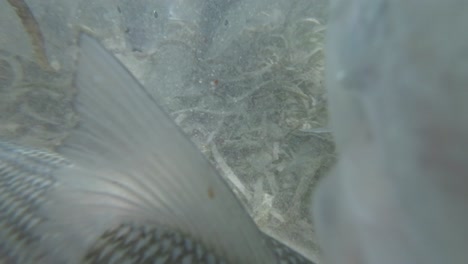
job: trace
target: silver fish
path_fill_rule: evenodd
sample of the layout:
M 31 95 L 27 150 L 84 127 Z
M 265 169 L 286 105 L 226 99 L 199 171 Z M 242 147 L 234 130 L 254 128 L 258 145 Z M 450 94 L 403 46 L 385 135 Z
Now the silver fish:
M 410 263 L 415 264 L 468 263 L 468 73 L 468 36 L 465 31 L 468 24 L 468 2 L 463 0 L 429 0 L 423 1 L 401 0 L 332 0 L 326 48 L 327 66 L 326 70 L 332 127 L 340 156 L 336 168 L 320 185 L 314 197 L 314 223 L 327 263 L 334 264 L 348 263 L 371 264 Z
M 156 103 L 148 93 L 116 58 L 109 53 L 93 38 L 83 33 L 79 38 L 80 52 L 74 84 L 78 91 L 74 105 L 81 118 L 79 124 L 56 154 L 21 147 L 0 141 L 0 259 L 7 263 L 313 263 L 301 255 L 260 231 L 226 184 L 201 153 Z

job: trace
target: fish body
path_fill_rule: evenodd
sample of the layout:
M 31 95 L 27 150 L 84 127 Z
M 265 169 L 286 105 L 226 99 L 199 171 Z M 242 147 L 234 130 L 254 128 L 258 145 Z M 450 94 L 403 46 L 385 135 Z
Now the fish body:
M 332 0 L 327 31 L 326 57 L 327 61 L 326 75 L 331 123 L 339 154 L 339 161 L 333 172 L 320 183 L 314 199 L 313 211 L 316 230 L 328 264 L 345 263 L 376 264 L 405 263 L 419 264 L 440 263 L 468 263 L 468 152 L 468 59 L 468 37 L 466 33 L 468 2 L 461 0 L 436 1 L 384 0 Z
M 74 84 L 77 90 L 74 106 L 80 117 L 79 124 L 56 154 L 27 148 L 0 141 L 0 259 L 7 263 L 313 263 L 301 255 L 260 231 L 226 184 L 201 153 L 166 114 L 158 106 L 155 101 L 118 60 L 108 52 L 93 38 L 85 34 L 80 34 L 80 52 Z

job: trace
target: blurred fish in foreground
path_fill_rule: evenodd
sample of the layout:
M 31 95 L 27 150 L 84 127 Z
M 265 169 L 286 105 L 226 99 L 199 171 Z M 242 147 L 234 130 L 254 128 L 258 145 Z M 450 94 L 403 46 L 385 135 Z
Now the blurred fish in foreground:
M 74 83 L 78 91 L 76 96 L 75 107 L 81 118 L 79 125 L 59 151 L 60 155 L 19 147 L 9 143 L 0 143 L 0 259 L 7 263 L 312 263 L 299 254 L 261 232 L 222 179 L 193 144 L 157 105 L 154 100 L 126 69 L 93 38 L 85 34 L 80 35 L 80 51 Z
M 468 263 L 468 37 L 466 30 L 468 23 L 468 2 L 461 0 L 438 1 L 388 0 L 333 0 L 329 22 L 327 50 L 327 80 L 332 126 L 340 156 L 339 162 L 332 174 L 324 180 L 314 198 L 314 223 L 328 263 L 390 264 L 399 263 L 415 264 Z

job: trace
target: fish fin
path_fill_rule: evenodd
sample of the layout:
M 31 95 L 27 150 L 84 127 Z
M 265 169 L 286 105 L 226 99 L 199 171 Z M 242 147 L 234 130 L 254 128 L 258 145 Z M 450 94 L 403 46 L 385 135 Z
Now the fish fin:
M 96 40 L 83 32 L 79 39 L 80 52 L 74 84 L 77 89 L 75 106 L 80 118 L 79 126 L 71 134 L 59 152 L 76 163 L 76 167 L 62 169 L 57 174 L 60 184 L 50 196 L 51 204 L 45 209 L 51 220 L 47 232 L 55 234 L 55 243 L 61 239 L 66 243 L 76 243 L 81 252 L 108 229 L 122 222 L 146 223 L 178 230 L 200 241 L 217 254 L 237 263 L 274 263 L 258 228 L 224 181 L 203 155 L 181 130 L 157 104 L 155 100 L 121 63 Z

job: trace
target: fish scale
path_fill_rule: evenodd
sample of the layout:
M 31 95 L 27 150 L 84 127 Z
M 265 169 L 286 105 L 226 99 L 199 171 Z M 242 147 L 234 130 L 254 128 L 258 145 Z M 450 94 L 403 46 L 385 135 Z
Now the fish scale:
M 160 261 L 163 263 L 227 263 L 222 258 L 213 254 L 202 244 L 191 238 L 176 231 L 155 227 L 147 227 L 136 226 L 132 224 L 122 224 L 116 228 L 106 231 L 93 246 L 85 257 L 85 263 L 125 263 L 131 261 L 135 263 L 152 263 Z M 116 251 L 122 252 L 118 259 L 114 257 Z M 137 242 L 145 241 L 141 243 Z
M 59 166 L 68 166 L 70 163 L 57 155 L 37 150 L 19 147 L 13 144 L 5 142 L 0 142 L 0 259 L 7 263 L 26 263 L 28 258 L 24 255 L 24 251 L 37 252 L 29 255 L 37 257 L 41 255 L 36 251 L 37 243 L 39 243 L 41 236 L 33 231 L 34 227 L 47 219 L 39 215 L 37 211 L 44 200 L 44 195 L 55 183 L 55 179 L 51 172 Z

